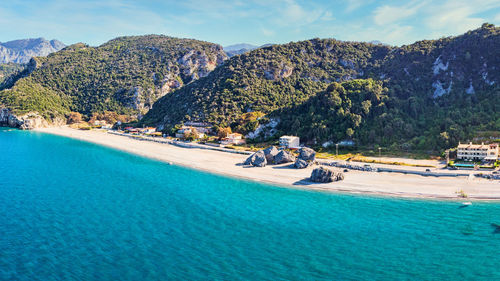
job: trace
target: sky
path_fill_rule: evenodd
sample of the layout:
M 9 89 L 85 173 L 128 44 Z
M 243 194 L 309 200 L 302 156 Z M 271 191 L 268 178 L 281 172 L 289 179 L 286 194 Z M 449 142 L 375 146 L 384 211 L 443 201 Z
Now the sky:
M 284 43 L 315 38 L 333 38 L 350 41 L 368 41 L 377 40 L 387 44 L 398 45 L 410 44 L 418 40 L 439 38 L 458 35 L 479 27 L 486 22 L 500 26 L 500 0 L 494 0 L 393 0 L 379 1 L 371 0 L 176 0 L 0 0 L 0 43 L 16 39 L 43 37 L 47 39 L 57 39 L 67 44 L 82 42 L 96 46 L 116 37 L 127 35 L 162 34 L 176 37 L 191 38 L 217 43 L 225 46 L 238 43 L 247 43 L 258 45 L 269 43 Z

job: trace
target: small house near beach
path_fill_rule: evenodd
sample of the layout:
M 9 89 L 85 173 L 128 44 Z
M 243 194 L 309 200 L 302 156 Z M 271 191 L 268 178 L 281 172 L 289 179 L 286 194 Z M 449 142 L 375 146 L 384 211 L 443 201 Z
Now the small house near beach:
M 239 145 L 244 144 L 247 142 L 243 139 L 243 135 L 238 133 L 230 133 L 232 134 L 228 134 L 227 137 L 223 138 L 222 139 L 220 143 L 223 145 Z
M 195 131 L 197 138 L 201 138 L 205 137 L 205 133 L 203 132 L 198 131 L 198 129 L 194 127 L 188 126 L 183 126 L 176 132 L 175 137 L 178 138 L 182 139 L 187 138 L 185 137 Z

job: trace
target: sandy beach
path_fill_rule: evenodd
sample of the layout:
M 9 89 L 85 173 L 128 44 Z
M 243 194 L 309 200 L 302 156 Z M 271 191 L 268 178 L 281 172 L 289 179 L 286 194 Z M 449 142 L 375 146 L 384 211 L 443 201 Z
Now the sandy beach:
M 128 137 L 110 134 L 100 130 L 83 131 L 65 127 L 53 127 L 49 128 L 37 129 L 37 131 L 72 138 L 105 146 L 150 158 L 213 173 L 294 188 L 321 190 L 336 192 L 360 193 L 415 198 L 426 198 L 459 199 L 457 192 L 462 191 L 468 195 L 468 199 L 479 199 L 500 200 L 500 181 L 495 181 L 479 178 L 455 177 L 457 178 L 447 177 L 441 178 L 399 174 L 395 173 L 385 173 L 350 171 L 346 173 L 344 181 L 325 184 L 316 184 L 307 181 L 313 168 L 299 169 L 289 168 L 290 164 L 276 165 L 270 165 L 263 168 L 249 167 L 241 165 L 247 156 L 238 154 L 194 148 L 183 148 L 172 145 L 145 141 L 139 141 Z

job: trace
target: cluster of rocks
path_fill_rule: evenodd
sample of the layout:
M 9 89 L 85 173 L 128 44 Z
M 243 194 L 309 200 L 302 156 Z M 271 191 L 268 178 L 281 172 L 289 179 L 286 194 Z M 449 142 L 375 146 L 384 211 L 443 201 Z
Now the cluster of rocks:
M 316 152 L 312 149 L 304 147 L 299 149 L 299 155 L 296 160 L 294 167 L 300 169 L 306 168 L 311 165 L 315 163 L 315 158 Z
M 323 183 L 327 183 L 336 181 L 340 181 L 344 179 L 344 175 L 340 172 L 336 172 L 330 169 L 322 167 L 319 167 L 314 169 L 311 175 L 310 179 L 312 182 Z
M 274 164 L 281 164 L 293 162 L 295 160 L 295 156 L 290 152 L 285 150 L 281 150 L 274 158 Z
M 249 157 L 248 157 L 244 163 L 244 165 L 251 165 L 257 167 L 263 167 L 267 165 L 267 161 L 266 156 L 263 150 L 262 150 L 253 154 Z
M 283 149 L 279 150 L 275 146 L 271 146 L 263 150 L 257 152 L 248 157 L 244 163 L 244 165 L 250 165 L 258 167 L 263 167 L 269 164 L 279 164 L 290 163 L 294 162 L 293 166 L 296 168 L 301 169 L 305 168 L 315 163 L 315 157 L 316 153 L 313 149 L 307 148 L 302 148 L 298 150 L 298 155 L 297 159 L 291 152 Z
M 251 165 L 257 167 L 263 167 L 269 164 L 279 164 L 290 163 L 295 161 L 295 156 L 290 152 L 286 150 L 278 150 L 275 146 L 271 146 L 263 150 L 257 152 L 248 157 L 244 163 L 244 165 Z
M 365 165 L 361 166 L 362 165 L 356 165 L 348 163 L 333 162 L 329 162 L 331 163 L 325 164 L 326 165 L 339 168 L 343 168 L 347 169 L 363 171 L 371 172 L 375 172 L 378 170 L 369 165 Z
M 263 150 L 257 152 L 248 157 L 244 163 L 244 165 L 251 165 L 257 167 L 263 167 L 269 164 L 277 164 L 290 163 L 294 162 L 293 166 L 296 168 L 301 169 L 305 168 L 316 163 L 315 157 L 317 153 L 312 149 L 306 147 L 299 149 L 297 158 L 290 152 L 286 150 L 278 150 L 275 146 L 271 146 Z M 330 169 L 320 166 L 312 171 L 310 179 L 312 182 L 325 183 L 344 180 L 344 174 L 340 172 L 336 172 Z

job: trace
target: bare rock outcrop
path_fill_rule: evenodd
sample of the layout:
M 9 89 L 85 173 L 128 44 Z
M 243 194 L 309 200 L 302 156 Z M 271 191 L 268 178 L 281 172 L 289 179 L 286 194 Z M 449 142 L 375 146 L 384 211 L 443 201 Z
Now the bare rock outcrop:
M 294 162 L 294 167 L 298 169 L 303 169 L 308 167 L 309 165 L 310 164 L 306 161 L 301 159 L 297 159 L 295 163 Z
M 222 47 L 217 45 L 218 46 L 213 46 L 210 53 L 203 51 L 190 50 L 186 53 L 180 58 L 178 60 L 180 71 L 184 76 L 191 77 L 192 80 L 204 77 L 208 75 L 212 71 L 216 68 L 216 66 L 221 64 L 228 59 L 227 55 L 223 51 Z M 191 82 L 189 81 L 183 81 L 186 82 Z
M 285 150 L 281 150 L 274 158 L 274 162 L 275 164 L 279 164 L 290 163 L 295 161 L 295 156 L 291 153 L 290 152 Z
M 270 164 L 275 163 L 275 156 L 279 153 L 278 149 L 275 146 L 271 146 L 263 150 L 264 153 L 268 164 L 269 163 Z
M 257 167 L 263 167 L 267 165 L 267 162 L 265 154 L 263 150 L 262 150 L 253 154 L 249 157 L 248 157 L 244 163 L 246 165 L 251 165 Z
M 318 167 L 313 170 L 310 179 L 312 182 L 325 183 L 326 183 L 343 180 L 345 178 L 344 177 L 343 173 L 333 171 L 333 170 L 322 167 Z
M 42 116 L 36 112 L 29 112 L 23 115 L 18 116 L 12 113 L 9 109 L 4 107 L 0 107 L 0 126 L 4 126 L 22 129 L 25 130 L 30 130 L 38 128 L 42 128 L 51 126 L 57 126 L 66 124 L 64 118 L 60 117 L 56 117 L 49 122 Z
M 29 113 L 20 117 L 20 118 L 23 122 L 19 127 L 20 129 L 27 130 L 32 130 L 32 129 L 48 127 L 49 123 L 43 117 L 36 113 Z
M 294 67 L 290 66 L 283 63 L 278 66 L 270 66 L 264 69 L 264 77 L 269 80 L 273 80 L 275 81 L 283 79 L 290 77 L 293 73 Z
M 315 157 L 316 153 L 313 149 L 304 147 L 300 149 L 299 150 L 299 155 L 295 163 L 295 167 L 300 169 L 305 168 L 311 165 L 315 162 Z
M 21 126 L 23 122 L 16 116 L 11 113 L 9 109 L 4 107 L 0 107 L 0 126 L 14 127 L 16 128 Z
M 298 150 L 299 154 L 298 159 L 301 159 L 307 161 L 314 161 L 315 159 L 316 152 L 313 149 L 305 147 L 303 147 Z

